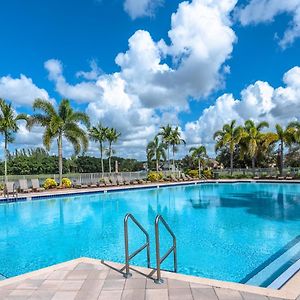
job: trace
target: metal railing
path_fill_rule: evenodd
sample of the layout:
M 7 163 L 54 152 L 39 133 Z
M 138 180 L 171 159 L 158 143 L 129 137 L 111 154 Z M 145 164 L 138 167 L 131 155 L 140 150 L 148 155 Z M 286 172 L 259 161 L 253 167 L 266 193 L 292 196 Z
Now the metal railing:
M 174 268 L 174 272 L 177 272 L 177 256 L 176 237 L 175 235 L 167 223 L 161 215 L 157 215 L 155 219 L 155 231 L 156 251 L 156 262 L 157 266 L 156 270 L 157 274 L 157 278 L 153 281 L 158 284 L 159 284 L 164 282 L 162 278 L 161 277 L 161 265 L 169 255 L 173 252 Z M 172 237 L 173 241 L 173 245 L 161 258 L 160 255 L 160 247 L 159 228 L 159 224 L 160 222 L 164 225 L 166 229 Z
M 147 265 L 149 269 L 150 267 L 150 242 L 149 235 L 142 225 L 136 220 L 132 214 L 128 213 L 125 217 L 124 220 L 124 229 L 125 249 L 125 265 L 121 270 L 122 272 L 125 268 L 125 272 L 123 276 L 126 278 L 130 278 L 132 275 L 130 272 L 129 261 L 146 248 L 147 252 Z M 146 243 L 138 249 L 131 254 L 129 254 L 129 248 L 128 227 L 128 222 L 130 218 L 136 226 L 143 232 L 146 237 Z

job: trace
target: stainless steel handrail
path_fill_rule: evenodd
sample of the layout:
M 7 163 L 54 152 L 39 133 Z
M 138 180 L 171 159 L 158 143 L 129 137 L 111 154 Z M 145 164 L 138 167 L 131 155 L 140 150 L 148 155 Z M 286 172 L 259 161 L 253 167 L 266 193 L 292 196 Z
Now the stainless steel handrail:
M 150 242 L 149 235 L 142 225 L 136 220 L 132 214 L 129 213 L 125 215 L 124 220 L 124 229 L 125 249 L 125 265 L 121 270 L 122 272 L 125 268 L 124 278 L 129 278 L 133 275 L 129 272 L 130 269 L 129 264 L 130 260 L 146 248 L 147 254 L 147 265 L 149 269 L 150 267 Z M 138 228 L 143 232 L 146 237 L 146 243 L 138 249 L 131 254 L 129 254 L 129 248 L 128 227 L 128 222 L 130 218 Z
M 173 252 L 174 268 L 174 272 L 177 272 L 177 254 L 176 237 L 175 235 L 167 223 L 161 215 L 157 215 L 155 219 L 155 230 L 156 250 L 156 258 L 157 270 L 156 268 L 157 274 L 157 278 L 153 281 L 158 284 L 159 284 L 164 282 L 162 278 L 161 277 L 161 265 L 166 258 Z M 159 224 L 160 220 L 165 227 L 173 239 L 173 245 L 161 258 L 160 255 L 160 249 L 159 228 Z

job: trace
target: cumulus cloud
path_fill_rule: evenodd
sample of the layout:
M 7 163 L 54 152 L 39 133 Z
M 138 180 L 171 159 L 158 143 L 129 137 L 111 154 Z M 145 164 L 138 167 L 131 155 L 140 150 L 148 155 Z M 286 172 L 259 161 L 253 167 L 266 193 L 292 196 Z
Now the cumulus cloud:
M 250 85 L 242 91 L 240 99 L 234 99 L 233 94 L 224 94 L 216 100 L 215 104 L 204 110 L 202 114 L 197 121 L 185 124 L 185 132 L 187 139 L 190 144 L 197 144 L 201 143 L 207 145 L 212 154 L 214 145 L 213 136 L 214 132 L 222 128 L 224 124 L 229 122 L 234 119 L 242 125 L 246 119 L 251 119 L 257 122 L 262 121 L 268 121 L 272 129 L 278 123 L 285 125 L 294 120 L 300 119 L 300 67 L 295 67 L 284 74 L 283 79 L 285 86 L 276 88 L 272 87 L 268 82 L 258 81 Z
M 49 73 L 49 79 L 55 82 L 55 87 L 57 92 L 67 98 L 73 99 L 79 102 L 84 103 L 91 101 L 97 101 L 101 96 L 100 90 L 95 86 L 94 82 L 88 81 L 84 81 L 74 85 L 67 83 L 65 78 L 63 75 L 63 65 L 59 60 L 55 59 L 51 59 L 46 61 L 44 65 L 46 69 Z
M 300 37 L 300 2 L 297 0 L 251 0 L 250 3 L 243 8 L 238 11 L 238 14 L 241 24 L 245 25 L 263 23 L 268 23 L 274 21 L 275 17 L 281 14 L 288 14 L 292 16 L 292 20 L 288 26 L 281 39 L 279 43 L 282 48 L 285 48 L 293 43 L 296 39 Z
M 99 74 L 96 64 L 91 66 L 91 72 L 78 72 L 77 77 L 83 80 L 76 84 L 69 84 L 63 74 L 63 65 L 59 60 L 51 59 L 45 62 L 45 67 L 48 71 L 50 80 L 54 81 L 56 90 L 61 96 L 69 98 L 80 103 L 87 103 L 87 112 L 91 115 L 93 120 L 100 120 L 122 131 L 122 142 L 124 146 L 145 147 L 146 143 L 157 132 L 159 124 L 164 124 L 166 120 L 178 121 L 177 116 L 178 112 L 189 109 L 188 98 L 200 99 L 224 85 L 224 78 L 229 69 L 225 63 L 230 57 L 236 37 L 232 27 L 230 15 L 236 4 L 237 0 L 225 0 L 221 2 L 214 0 L 194 0 L 190 2 L 182 2 L 172 16 L 168 42 L 161 40 L 154 41 L 149 32 L 144 30 L 138 30 L 129 38 L 127 51 L 118 54 L 115 59 L 116 64 L 120 67 L 120 71 L 112 74 Z M 133 131 L 137 136 L 132 136 Z
M 124 9 L 129 15 L 132 19 L 135 19 L 140 17 L 153 16 L 153 15 L 155 11 L 158 7 L 163 5 L 164 1 L 165 0 L 125 0 L 124 5 Z
M 46 90 L 42 89 L 38 87 L 33 83 L 32 79 L 25 76 L 21 74 L 19 78 L 14 78 L 10 76 L 5 76 L 0 78 L 0 98 L 6 99 L 10 101 L 17 107 L 24 105 L 31 105 L 36 98 L 41 98 L 53 101 L 49 96 Z

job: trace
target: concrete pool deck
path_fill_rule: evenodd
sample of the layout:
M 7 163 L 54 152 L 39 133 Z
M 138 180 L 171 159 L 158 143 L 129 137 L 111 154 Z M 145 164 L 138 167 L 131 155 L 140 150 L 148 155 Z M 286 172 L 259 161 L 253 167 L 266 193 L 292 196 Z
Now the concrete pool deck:
M 18 200 L 25 200 L 40 199 L 49 197 L 62 196 L 71 196 L 84 194 L 99 193 L 115 191 L 133 190 L 137 189 L 150 188 L 155 188 L 173 186 L 187 185 L 192 184 L 217 183 L 275 183 L 293 183 L 300 184 L 300 180 L 287 180 L 265 179 L 261 179 L 257 180 L 251 179 L 208 179 L 206 180 L 180 181 L 178 182 L 157 182 L 144 184 L 128 185 L 113 186 L 90 188 L 78 188 L 62 189 L 58 189 L 48 190 L 40 192 L 22 193 L 18 193 Z M 0 201 L 7 202 L 5 197 L 0 196 Z M 11 196 L 10 196 L 10 201 L 15 199 Z
M 12 299 L 75 300 L 86 299 L 91 300 L 95 299 L 100 300 L 216 300 L 261 300 L 300 299 L 300 275 L 299 273 L 280 290 L 275 290 L 245 285 L 189 276 L 166 272 L 162 273 L 165 282 L 159 285 L 155 284 L 152 279 L 148 277 L 152 270 L 138 267 L 134 267 L 131 271 L 133 275 L 130 279 L 125 279 L 122 274 L 118 271 L 123 265 L 87 258 L 80 258 L 74 260 L 15 277 L 0 281 L 0 299 Z

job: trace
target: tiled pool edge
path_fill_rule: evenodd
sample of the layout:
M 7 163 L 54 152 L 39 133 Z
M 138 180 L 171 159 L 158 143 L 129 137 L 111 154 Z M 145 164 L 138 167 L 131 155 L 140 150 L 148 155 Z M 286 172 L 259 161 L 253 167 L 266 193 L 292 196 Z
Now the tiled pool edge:
M 162 274 L 163 278 L 174 279 L 187 282 L 220 288 L 236 291 L 254 294 L 264 296 L 284 299 L 295 300 L 300 294 L 300 273 L 296 274 L 296 278 L 293 283 L 292 280 L 285 285 L 281 290 L 276 290 L 240 284 L 239 283 L 227 282 L 191 276 L 174 273 L 167 272 L 163 271 Z M 100 260 L 82 257 L 77 259 L 62 263 L 28 273 L 7 279 L 0 282 L 0 288 L 7 285 L 11 285 L 16 284 L 23 280 L 27 279 L 60 269 L 65 268 L 67 269 L 73 266 L 75 262 L 78 263 L 92 263 L 101 264 Z M 150 273 L 150 269 L 139 267 L 133 266 L 134 269 L 146 274 Z M 104 262 L 108 265 L 120 269 L 123 265 L 111 262 Z

